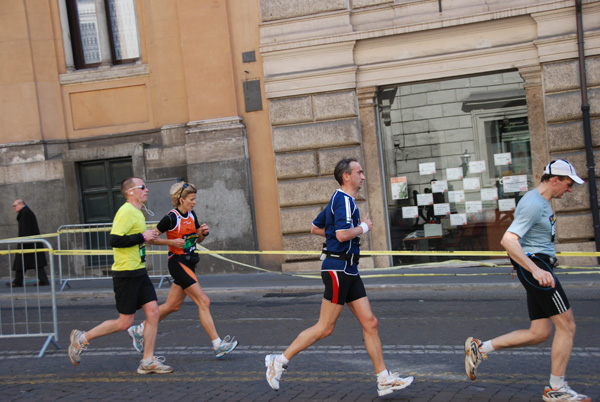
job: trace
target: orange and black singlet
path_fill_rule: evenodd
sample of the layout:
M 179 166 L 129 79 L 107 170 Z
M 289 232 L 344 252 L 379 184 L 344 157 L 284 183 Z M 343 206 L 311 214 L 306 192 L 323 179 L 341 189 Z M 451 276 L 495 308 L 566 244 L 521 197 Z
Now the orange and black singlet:
M 167 239 L 184 239 L 185 243 L 183 248 L 169 246 L 169 250 L 170 254 L 184 255 L 193 253 L 196 248 L 196 243 L 198 238 L 197 231 L 200 226 L 196 215 L 194 211 L 190 211 L 184 215 L 177 209 L 173 209 L 158 223 L 157 228 L 161 233 L 166 233 Z

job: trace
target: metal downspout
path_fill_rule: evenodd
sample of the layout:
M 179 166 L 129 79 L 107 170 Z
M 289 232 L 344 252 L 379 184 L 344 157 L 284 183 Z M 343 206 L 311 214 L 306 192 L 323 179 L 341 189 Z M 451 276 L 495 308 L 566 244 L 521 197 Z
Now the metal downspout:
M 591 131 L 590 114 L 590 107 L 588 101 L 584 46 L 584 41 L 582 15 L 582 4 L 581 0 L 575 0 L 576 12 L 577 36 L 579 63 L 580 84 L 581 90 L 582 104 L 581 108 L 582 114 L 583 131 L 585 144 L 588 175 L 588 184 L 590 196 L 590 206 L 592 214 L 596 251 L 600 251 L 600 220 L 598 208 L 598 200 L 592 137 Z M 600 256 L 597 261 L 600 265 Z

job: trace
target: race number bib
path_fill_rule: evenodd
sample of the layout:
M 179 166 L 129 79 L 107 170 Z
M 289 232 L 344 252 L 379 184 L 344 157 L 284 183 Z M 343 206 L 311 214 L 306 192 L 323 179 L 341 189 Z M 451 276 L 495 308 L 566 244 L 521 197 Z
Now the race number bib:
M 146 260 L 146 245 L 147 244 L 143 243 L 139 245 L 139 251 L 141 262 L 145 262 Z
M 189 254 L 196 250 L 196 244 L 198 239 L 198 235 L 195 233 L 187 235 L 184 235 L 183 238 L 185 242 L 183 247 L 184 253 L 185 254 Z

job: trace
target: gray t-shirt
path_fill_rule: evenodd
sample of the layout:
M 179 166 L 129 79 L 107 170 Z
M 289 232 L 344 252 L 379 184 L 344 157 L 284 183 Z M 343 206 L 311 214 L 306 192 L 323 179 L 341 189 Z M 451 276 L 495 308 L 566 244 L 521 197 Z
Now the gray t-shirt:
M 513 221 L 507 231 L 515 234 L 521 237 L 519 241 L 525 253 L 533 253 L 545 254 L 551 257 L 555 257 L 555 247 L 554 242 L 556 231 L 555 218 L 550 201 L 541 196 L 537 188 L 527 192 L 519 202 L 515 211 L 515 216 Z

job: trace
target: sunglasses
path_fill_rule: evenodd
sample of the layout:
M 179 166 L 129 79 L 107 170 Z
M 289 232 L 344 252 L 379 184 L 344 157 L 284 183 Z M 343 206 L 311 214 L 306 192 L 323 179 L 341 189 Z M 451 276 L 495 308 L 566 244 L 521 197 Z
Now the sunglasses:
M 127 190 L 128 191 L 139 188 L 139 189 L 143 190 L 147 188 L 146 187 L 145 185 L 139 185 L 141 186 L 136 186 L 132 187 Z
M 186 183 L 184 183 L 182 187 L 178 198 L 181 198 L 182 196 L 182 194 L 185 188 L 186 188 L 190 185 Z

